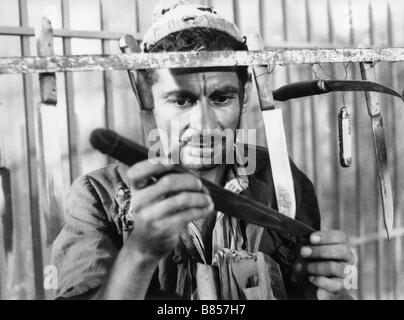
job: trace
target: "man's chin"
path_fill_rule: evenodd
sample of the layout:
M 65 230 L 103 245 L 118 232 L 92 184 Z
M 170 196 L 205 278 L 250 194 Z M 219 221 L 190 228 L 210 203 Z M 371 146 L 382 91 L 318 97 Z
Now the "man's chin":
M 184 162 L 186 163 L 181 163 L 182 166 L 189 170 L 194 171 L 209 171 L 221 165 L 212 163 L 208 164 L 195 162 Z
M 208 171 L 220 166 L 223 162 L 222 159 L 218 160 L 218 159 L 211 158 L 207 158 L 190 156 L 185 156 L 183 155 L 180 160 L 181 165 L 189 170 L 198 171 Z
M 196 148 L 187 146 L 181 150 L 180 162 L 182 166 L 190 170 L 199 171 L 206 171 L 211 170 L 222 165 L 224 162 L 223 156 L 224 152 L 217 147 L 214 149 L 209 148 L 203 149 Z

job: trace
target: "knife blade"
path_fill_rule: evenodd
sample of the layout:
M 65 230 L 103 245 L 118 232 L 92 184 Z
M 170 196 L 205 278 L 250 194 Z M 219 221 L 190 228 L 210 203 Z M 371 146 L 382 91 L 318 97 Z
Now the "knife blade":
M 44 219 L 46 234 L 46 244 L 51 245 L 56 237 L 59 233 L 64 223 L 64 208 L 63 193 L 64 189 L 63 176 L 62 153 L 58 134 L 61 128 L 58 125 L 57 90 L 56 73 L 41 73 L 39 76 L 40 102 L 35 105 L 36 119 L 35 133 L 38 165 L 37 164 L 38 176 L 39 201 Z M 43 17 L 40 24 L 35 31 L 37 46 L 38 56 L 51 56 L 54 54 L 53 41 L 53 30 L 49 18 Z
M 378 92 L 395 96 L 404 100 L 404 97 L 393 89 L 375 82 L 364 80 L 312 80 L 308 81 L 302 81 L 288 84 L 273 91 L 274 100 L 279 101 L 287 101 L 291 99 L 323 94 L 331 92 L 358 91 Z
M 250 199 L 244 196 L 233 193 L 207 180 L 201 179 L 202 183 L 206 186 L 210 193 L 216 209 L 246 222 L 262 226 L 275 231 L 291 234 L 301 237 L 306 237 L 316 230 L 299 221 L 290 218 L 260 203 Z M 129 166 L 131 166 L 137 162 L 148 159 L 148 149 L 130 140 L 123 137 L 112 131 L 104 129 L 97 129 L 92 132 L 90 139 L 91 145 L 96 149 L 116 159 Z M 193 173 L 179 165 L 175 165 L 173 171 L 180 173 Z
M 269 72 L 270 66 L 265 65 L 252 66 L 253 74 L 258 95 L 258 99 L 261 111 L 271 167 L 272 175 L 278 208 L 279 212 L 293 219 L 296 214 L 296 205 L 294 187 L 287 146 L 282 111 L 280 108 L 275 108 L 272 86 L 271 85 L 271 72 Z M 264 50 L 264 42 L 262 38 L 259 34 L 253 34 L 248 39 L 248 46 L 250 50 Z
M 380 112 L 380 102 L 377 94 L 365 91 L 365 94 L 368 111 L 371 121 L 374 145 L 376 156 L 377 167 L 380 187 L 382 202 L 383 214 L 384 222 L 388 239 L 391 240 L 391 236 L 394 222 L 394 209 L 392 189 L 391 180 L 388 167 L 387 153 L 385 135 L 383 127 L 383 123 L 382 116 Z M 373 63 L 360 63 L 360 67 L 362 79 L 366 80 L 370 78 L 375 79 L 376 77 Z

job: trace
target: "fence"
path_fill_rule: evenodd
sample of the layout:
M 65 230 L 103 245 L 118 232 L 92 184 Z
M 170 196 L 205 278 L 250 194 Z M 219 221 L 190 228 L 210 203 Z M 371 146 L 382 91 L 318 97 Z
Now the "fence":
M 396 219 L 392 242 L 387 242 L 384 235 L 370 126 L 363 95 L 348 93 L 302 99 L 289 103 L 278 103 L 284 113 L 290 155 L 315 184 L 322 214 L 323 229 L 340 228 L 349 234 L 358 253 L 359 289 L 352 292 L 360 298 L 404 298 L 404 289 L 402 256 L 403 250 L 403 228 L 401 212 L 403 208 L 404 167 L 399 160 L 404 152 L 400 139 L 403 133 L 404 114 L 396 100 L 388 97 L 382 101 L 389 159 L 394 188 Z M 43 298 L 52 296 L 52 292 L 43 289 L 44 268 L 49 262 L 49 242 L 43 232 L 46 223 L 39 207 L 41 192 L 38 188 L 37 157 L 35 102 L 39 101 L 38 81 L 35 75 L 0 75 L 0 165 L 10 170 L 12 207 L 3 217 L 3 223 L 0 227 L 0 295 L 2 299 L 19 298 Z M 356 47 L 361 42 L 367 42 L 371 46 L 382 44 L 391 47 L 404 45 L 397 30 L 403 30 L 402 17 L 404 7 L 400 1 L 337 0 L 287 0 L 244 1 L 218 0 L 209 2 L 226 16 L 237 23 L 244 34 L 259 32 L 264 36 L 267 47 Z M 55 53 L 64 55 L 81 54 L 119 53 L 117 40 L 122 34 L 133 33 L 139 40 L 150 22 L 151 10 L 156 1 L 120 1 L 119 8 L 114 1 L 7 0 L 0 4 L 0 56 L 26 56 L 35 55 L 33 40 L 34 26 L 40 18 L 44 5 L 54 5 Z M 67 190 L 71 181 L 79 175 L 107 164 L 107 159 L 90 149 L 88 142 L 89 131 L 100 126 L 111 128 L 132 139 L 140 141 L 140 129 L 136 105 L 125 71 L 104 71 L 100 72 L 74 73 L 68 72 L 57 74 L 58 102 L 55 118 L 59 125 L 63 188 Z M 333 78 L 360 78 L 358 66 L 348 63 L 276 67 L 273 72 L 274 86 L 314 77 Z M 346 103 L 354 117 L 354 163 L 350 169 L 343 169 L 338 166 L 336 120 L 339 107 Z M 404 65 L 380 63 L 376 65 L 380 83 L 399 88 Z M 243 121 L 245 127 L 263 128 L 255 100 Z M 259 137 L 259 144 L 265 144 L 263 135 Z

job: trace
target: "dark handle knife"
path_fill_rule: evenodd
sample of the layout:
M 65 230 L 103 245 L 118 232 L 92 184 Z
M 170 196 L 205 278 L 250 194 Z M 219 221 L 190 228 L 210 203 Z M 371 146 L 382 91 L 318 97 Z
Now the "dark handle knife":
M 246 222 L 265 227 L 269 229 L 283 233 L 292 234 L 301 237 L 309 236 L 315 230 L 309 226 L 299 221 L 290 218 L 262 204 L 248 198 L 244 196 L 233 193 L 207 180 L 201 179 L 202 182 L 209 191 L 216 209 Z M 104 129 L 97 129 L 92 132 L 90 142 L 94 148 L 116 159 L 129 166 L 141 161 L 148 159 L 148 149 L 130 140 L 120 136 L 116 133 L 112 131 Z M 180 173 L 191 173 L 180 165 L 175 165 L 173 171 Z
M 273 91 L 274 100 L 279 101 L 286 101 L 292 99 L 304 97 L 321 94 L 330 92 L 330 90 L 324 86 L 324 81 L 318 80 L 313 81 L 304 81 L 288 84 L 277 89 Z

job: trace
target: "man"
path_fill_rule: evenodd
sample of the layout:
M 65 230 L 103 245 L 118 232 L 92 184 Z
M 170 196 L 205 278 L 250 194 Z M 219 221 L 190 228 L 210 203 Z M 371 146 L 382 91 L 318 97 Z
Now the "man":
M 243 112 L 248 104 L 251 84 L 246 67 L 230 68 L 144 70 L 145 86 L 152 97 L 153 111 L 163 150 L 160 157 L 138 163 L 130 168 L 118 163 L 79 178 L 74 182 L 69 195 L 66 223 L 54 245 L 54 260 L 59 272 L 58 298 L 137 299 L 164 297 L 194 299 L 204 297 L 201 287 L 207 285 L 218 298 L 237 298 L 259 297 L 250 288 L 267 285 L 270 291 L 271 284 L 263 284 L 263 278 L 255 272 L 260 255 L 264 254 L 267 258 L 263 268 L 266 273 L 279 271 L 288 298 L 328 299 L 349 297 L 344 289 L 345 267 L 353 262 L 353 256 L 344 234 L 339 231 L 319 231 L 312 234 L 309 241 L 303 245 L 292 235 L 281 234 L 242 222 L 214 210 L 214 203 L 199 178 L 208 180 L 274 208 L 277 206 L 268 155 L 261 147 L 253 151 L 255 172 L 247 175 L 241 162 L 224 162 L 233 153 L 236 159 L 243 153 L 235 144 L 234 137 L 229 149 L 229 138 L 224 132 L 235 132 L 239 127 Z M 248 50 L 244 40 L 234 24 L 220 17 L 216 12 L 193 1 L 166 1 L 155 10 L 153 26 L 145 35 L 142 50 L 148 52 L 205 50 Z M 312 183 L 291 163 L 296 199 L 296 218 L 318 230 L 320 226 L 320 217 Z M 179 154 L 180 163 L 194 174 L 175 174 L 170 172 L 173 165 L 166 161 L 168 155 Z M 236 261 L 248 262 L 237 274 Z M 241 275 L 247 270 L 251 276 L 241 284 Z M 165 176 L 150 183 L 152 176 Z M 223 282 L 228 275 L 230 287 Z M 217 275 L 209 277 L 210 272 Z

